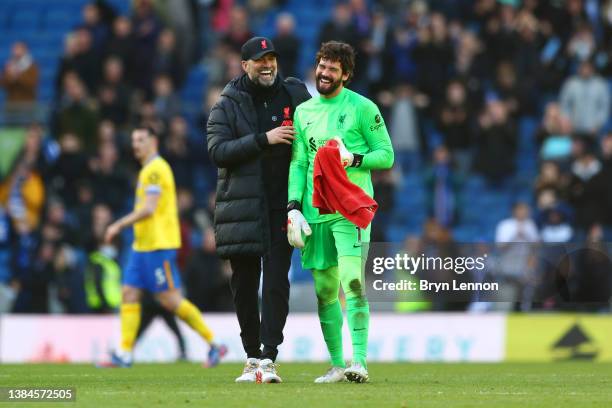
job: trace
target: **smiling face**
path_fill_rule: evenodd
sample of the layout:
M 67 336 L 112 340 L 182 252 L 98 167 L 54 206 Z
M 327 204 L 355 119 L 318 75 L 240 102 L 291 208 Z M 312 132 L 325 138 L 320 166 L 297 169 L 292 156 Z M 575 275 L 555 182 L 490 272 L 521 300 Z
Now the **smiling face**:
M 315 75 L 317 91 L 323 96 L 332 97 L 338 94 L 342 90 L 343 82 L 348 80 L 349 76 L 349 73 L 344 73 L 340 61 L 332 61 L 322 57 L 317 64 Z
M 251 60 L 242 61 L 242 67 L 252 82 L 264 87 L 269 87 L 274 84 L 277 74 L 277 61 L 276 57 L 273 53 L 269 53 L 256 60 L 249 59 Z

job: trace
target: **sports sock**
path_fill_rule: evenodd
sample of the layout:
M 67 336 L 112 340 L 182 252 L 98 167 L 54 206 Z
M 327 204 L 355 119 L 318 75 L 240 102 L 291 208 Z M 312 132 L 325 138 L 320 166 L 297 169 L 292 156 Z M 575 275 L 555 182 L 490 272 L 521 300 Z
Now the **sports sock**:
M 186 323 L 204 339 L 210 344 L 213 344 L 214 335 L 203 319 L 201 312 L 197 307 L 187 300 L 183 299 L 176 310 L 175 313 L 178 317 Z
M 367 355 L 369 324 L 369 306 L 362 283 L 363 281 L 361 274 L 361 258 L 356 256 L 339 257 L 339 272 L 346 298 L 347 320 L 352 339 L 353 353 L 353 361 L 367 367 L 366 360 Z
M 316 293 L 318 301 L 318 313 L 323 336 L 329 352 L 331 360 L 331 365 L 339 367 L 345 367 L 342 345 L 342 332 L 343 318 L 342 309 L 338 297 L 339 287 L 340 283 L 338 275 L 338 268 L 334 266 L 324 270 L 313 270 L 313 275 Z
M 120 307 L 121 335 L 121 351 L 127 353 L 131 353 L 133 349 L 141 318 L 141 307 L 140 303 L 123 303 Z
M 323 336 L 329 352 L 332 366 L 345 367 L 345 363 L 343 355 L 342 342 L 342 333 L 343 315 L 339 300 L 337 298 L 333 303 L 324 305 L 318 305 L 318 313 Z

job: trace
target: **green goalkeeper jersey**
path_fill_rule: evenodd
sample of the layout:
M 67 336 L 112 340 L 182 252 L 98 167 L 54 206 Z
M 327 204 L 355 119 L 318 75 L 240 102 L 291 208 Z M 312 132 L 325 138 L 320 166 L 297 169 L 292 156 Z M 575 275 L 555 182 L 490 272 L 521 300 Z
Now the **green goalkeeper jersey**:
M 333 137 L 340 137 L 350 153 L 364 155 L 360 167 L 347 167 L 347 174 L 349 179 L 364 190 L 367 194 L 373 197 L 373 189 L 370 171 L 374 169 L 388 169 L 393 165 L 394 155 L 390 139 L 384 121 L 376 104 L 364 97 L 344 87 L 335 98 L 314 97 L 298 106 L 294 115 L 294 124 L 297 134 L 292 146 L 292 156 L 289 173 L 288 200 L 301 202 L 303 215 L 309 223 L 318 223 L 332 220 L 342 217 L 340 213 L 320 215 L 318 210 L 312 206 L 314 161 L 317 150 Z

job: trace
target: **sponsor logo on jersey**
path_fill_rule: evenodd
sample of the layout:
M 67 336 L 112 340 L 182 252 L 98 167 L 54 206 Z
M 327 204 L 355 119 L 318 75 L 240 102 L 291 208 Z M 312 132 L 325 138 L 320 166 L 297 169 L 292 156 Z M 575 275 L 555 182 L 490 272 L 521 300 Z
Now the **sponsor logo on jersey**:
M 385 126 L 384 122 L 383 122 L 381 117 L 380 114 L 376 114 L 374 120 L 376 124 L 370 126 L 370 131 L 374 132 L 375 131 L 384 126 Z

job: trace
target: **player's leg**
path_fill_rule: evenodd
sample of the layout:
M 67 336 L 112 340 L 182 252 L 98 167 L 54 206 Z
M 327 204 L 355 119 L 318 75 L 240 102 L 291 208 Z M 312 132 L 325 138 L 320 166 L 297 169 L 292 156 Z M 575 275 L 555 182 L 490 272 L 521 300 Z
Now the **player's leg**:
M 184 338 L 177 323 L 175 314 L 168 311 L 164 309 L 162 309 L 159 314 L 162 318 L 168 327 L 173 333 L 176 337 L 179 348 L 180 353 L 179 360 L 187 360 L 186 347 Z
M 140 304 L 141 306 L 141 318 L 139 328 L 136 337 L 135 342 L 139 342 L 138 341 L 144 332 L 150 325 L 155 317 L 161 314 L 162 311 L 165 311 L 157 301 L 153 298 L 148 291 L 142 293 Z
M 151 269 L 155 271 L 153 275 L 149 275 L 154 281 L 149 282 L 149 286 L 155 288 L 152 289 L 163 308 L 173 313 L 187 324 L 195 331 L 210 345 L 208 366 L 215 366 L 226 352 L 225 346 L 219 346 L 215 344 L 213 332 L 207 325 L 203 319 L 201 311 L 192 303 L 183 297 L 179 289 L 181 285 L 180 276 L 176 262 L 176 250 L 163 250 L 161 251 L 156 251 L 151 258 Z
M 139 288 L 128 285 L 123 285 L 122 290 L 122 302 L 120 308 L 121 334 L 121 340 L 119 353 L 113 356 L 113 362 L 120 366 L 130 366 L 133 360 L 133 350 L 141 319 L 141 304 L 140 306 L 141 291 Z
M 271 238 L 270 252 L 263 257 L 262 307 L 261 326 L 261 340 L 263 347 L 260 368 L 262 375 L 261 381 L 265 383 L 276 382 L 282 382 L 277 370 L 275 363 L 279 345 L 283 342 L 283 329 L 285 325 L 289 309 L 289 295 L 290 287 L 288 275 L 291 262 L 292 247 L 288 243 L 286 231 L 286 210 L 274 211 L 270 212 Z
M 334 231 L 334 237 L 338 251 L 338 266 L 340 279 L 346 299 L 347 319 L 353 347 L 353 355 L 351 367 L 347 368 L 346 373 L 349 380 L 357 382 L 364 382 L 368 379 L 366 358 L 367 354 L 369 327 L 369 304 L 366 297 L 363 279 L 362 258 L 362 244 L 368 244 L 370 233 L 369 228 L 365 230 L 358 229 L 351 223 L 344 219 L 336 222 L 333 227 Z
M 340 284 L 337 265 L 337 253 L 333 241 L 333 237 L 330 227 L 330 223 L 318 223 L 311 225 L 312 235 L 306 239 L 304 248 L 302 252 L 302 263 L 304 268 L 312 270 L 317 301 L 318 314 L 323 335 L 330 357 L 332 368 L 324 375 L 317 378 L 314 382 L 321 383 L 344 381 L 343 369 L 345 365 L 342 346 L 342 335 L 343 315 L 338 296 Z

